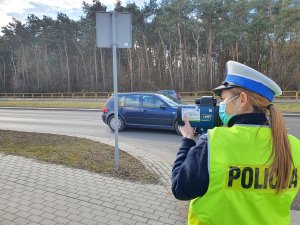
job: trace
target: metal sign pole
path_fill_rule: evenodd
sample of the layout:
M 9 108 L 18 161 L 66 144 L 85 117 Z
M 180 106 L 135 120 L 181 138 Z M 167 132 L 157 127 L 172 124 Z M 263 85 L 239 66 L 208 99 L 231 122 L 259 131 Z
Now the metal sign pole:
M 96 17 L 96 41 L 97 47 L 102 48 L 112 48 L 113 58 L 113 72 L 114 94 L 114 113 L 115 119 L 114 123 L 115 129 L 115 148 L 114 157 L 115 159 L 114 164 L 115 170 L 119 170 L 119 149 L 118 136 L 119 120 L 118 109 L 119 105 L 118 96 L 118 88 L 117 53 L 117 48 L 132 48 L 132 18 L 130 13 L 125 12 L 121 13 L 112 11 L 113 12 L 97 12 Z
M 119 155 L 118 136 L 118 129 L 119 125 L 118 112 L 118 85 L 117 66 L 117 60 L 116 51 L 117 47 L 116 38 L 116 14 L 113 10 L 112 15 L 112 41 L 113 65 L 113 72 L 114 92 L 114 103 L 115 127 L 115 169 L 118 170 L 119 166 Z

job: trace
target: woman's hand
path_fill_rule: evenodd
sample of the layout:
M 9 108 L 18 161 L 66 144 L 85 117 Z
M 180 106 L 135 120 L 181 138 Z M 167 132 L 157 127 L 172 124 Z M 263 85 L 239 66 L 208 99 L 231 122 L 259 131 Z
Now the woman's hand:
M 189 138 L 194 140 L 195 129 L 191 127 L 190 122 L 189 124 L 189 119 L 186 115 L 184 118 L 185 125 L 183 126 L 179 126 L 179 129 L 181 133 L 184 138 Z

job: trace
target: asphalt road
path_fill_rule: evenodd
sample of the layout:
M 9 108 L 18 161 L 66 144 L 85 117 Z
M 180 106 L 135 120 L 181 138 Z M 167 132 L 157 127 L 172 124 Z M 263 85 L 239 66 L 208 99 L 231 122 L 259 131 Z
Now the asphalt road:
M 114 138 L 114 133 L 109 129 L 107 125 L 102 122 L 101 116 L 101 112 L 97 111 L 72 111 L 50 110 L 35 110 L 13 109 L 0 109 L 0 129 L 18 130 L 25 131 L 45 133 L 53 133 L 69 135 L 83 135 L 107 138 Z M 120 133 L 120 141 L 137 148 L 142 149 L 158 156 L 170 163 L 174 161 L 178 147 L 180 147 L 181 137 L 171 131 L 157 130 L 133 129 L 127 129 Z M 294 117 L 285 117 L 287 125 L 288 132 L 300 138 L 300 118 Z

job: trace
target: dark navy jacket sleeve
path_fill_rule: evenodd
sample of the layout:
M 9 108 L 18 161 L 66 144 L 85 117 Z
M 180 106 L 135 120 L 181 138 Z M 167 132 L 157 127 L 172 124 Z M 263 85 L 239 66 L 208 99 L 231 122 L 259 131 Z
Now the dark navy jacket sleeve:
M 209 182 L 208 163 L 208 156 L 207 139 L 206 135 L 202 135 L 196 146 L 195 140 L 185 138 L 182 140 L 182 144 L 177 154 L 177 157 L 174 163 L 172 171 L 172 190 L 173 194 L 177 199 L 182 200 L 190 200 L 199 197 L 203 196 L 207 191 Z

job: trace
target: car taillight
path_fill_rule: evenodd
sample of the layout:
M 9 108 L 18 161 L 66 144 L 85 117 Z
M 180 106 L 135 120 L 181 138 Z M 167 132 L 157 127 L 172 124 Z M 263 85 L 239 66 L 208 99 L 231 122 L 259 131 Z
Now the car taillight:
M 103 107 L 102 110 L 103 113 L 106 113 L 107 112 L 107 108 L 105 107 Z

